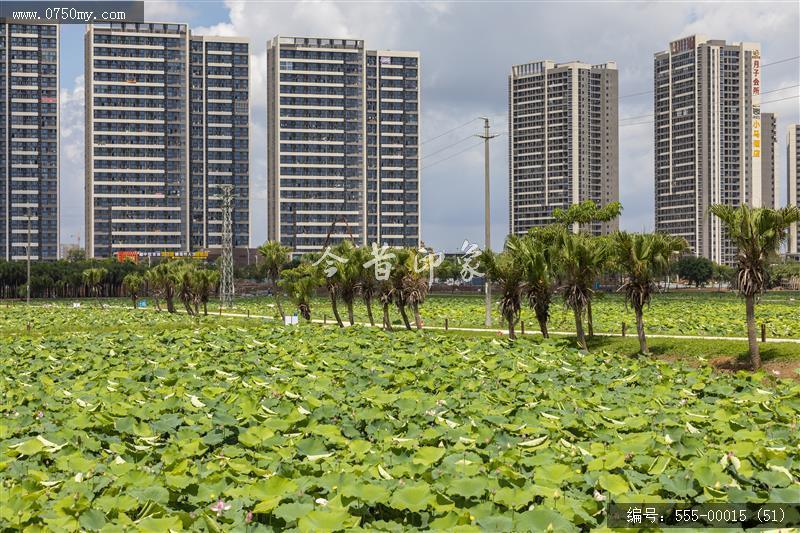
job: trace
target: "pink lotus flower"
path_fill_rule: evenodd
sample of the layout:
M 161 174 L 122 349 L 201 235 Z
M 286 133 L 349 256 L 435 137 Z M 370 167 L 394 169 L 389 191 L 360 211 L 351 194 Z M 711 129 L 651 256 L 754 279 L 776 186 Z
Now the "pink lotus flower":
M 253 518 L 253 513 L 252 511 L 248 511 L 245 518 L 245 523 L 248 524 L 252 522 Z
M 42 412 L 41 410 L 37 412 L 36 417 L 38 419 L 42 419 L 44 416 L 43 410 Z
M 218 517 L 225 511 L 229 510 L 232 507 L 221 499 L 220 498 L 217 502 L 210 507 L 212 511 L 216 512 Z

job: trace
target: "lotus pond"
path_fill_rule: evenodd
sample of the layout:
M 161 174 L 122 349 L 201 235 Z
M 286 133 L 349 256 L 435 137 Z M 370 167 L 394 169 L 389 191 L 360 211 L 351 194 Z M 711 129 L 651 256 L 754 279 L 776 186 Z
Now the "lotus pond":
M 397 531 L 418 528 L 454 531 L 566 531 L 604 526 L 608 501 L 800 501 L 800 383 L 771 381 L 762 374 L 717 374 L 709 367 L 603 353 L 582 354 L 561 342 L 439 335 L 306 325 L 283 327 L 266 321 L 192 320 L 185 317 L 124 310 L 38 308 L 34 311 L 0 308 L 0 370 L 3 387 L 0 408 L 0 478 L 4 503 L 0 508 L 0 530 L 83 530 L 326 531 L 357 528 Z M 26 336 L 25 325 L 35 318 L 35 327 L 48 330 L 46 335 Z

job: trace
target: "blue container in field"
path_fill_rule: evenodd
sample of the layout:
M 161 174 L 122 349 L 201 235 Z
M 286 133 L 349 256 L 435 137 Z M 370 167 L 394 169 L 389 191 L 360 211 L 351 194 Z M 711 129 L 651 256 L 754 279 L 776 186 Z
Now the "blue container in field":
M 138 301 L 137 302 L 137 308 L 146 308 L 147 306 L 147 301 L 146 299 L 142 299 Z

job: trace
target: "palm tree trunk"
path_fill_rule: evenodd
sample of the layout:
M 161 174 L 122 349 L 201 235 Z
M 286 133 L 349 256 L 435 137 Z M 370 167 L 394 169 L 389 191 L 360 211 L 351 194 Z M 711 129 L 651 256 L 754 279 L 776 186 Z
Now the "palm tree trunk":
M 542 335 L 545 339 L 549 338 L 549 334 L 547 325 L 548 311 L 546 307 L 542 305 L 537 304 L 533 306 L 537 320 L 539 324 Z
M 753 295 L 749 295 L 745 297 L 746 307 L 746 318 L 748 335 L 748 339 L 751 362 L 753 370 L 758 370 L 761 366 L 761 358 L 757 339 L 755 317 L 755 299 Z
M 382 307 L 383 307 L 383 325 L 386 330 L 393 331 L 393 329 L 389 314 L 389 309 L 390 303 L 384 303 Z
M 349 322 L 351 326 L 355 324 L 354 319 L 353 302 L 354 301 L 350 300 L 346 302 L 346 304 Z
M 338 310 L 337 299 L 332 291 L 330 294 L 331 303 L 332 307 L 332 311 L 339 327 L 345 327 L 340 317 Z
M 133 308 L 136 309 L 136 297 L 133 295 L 131 296 L 132 300 Z
M 640 348 L 640 353 L 647 355 L 649 353 L 647 345 L 646 336 L 644 328 L 643 317 L 643 310 L 634 308 L 635 313 L 637 328 L 637 332 L 639 340 Z
M 508 335 L 509 339 L 514 340 L 516 339 L 515 328 L 515 321 L 513 317 L 507 317 L 508 325 Z
M 208 315 L 207 302 L 208 301 L 204 301 L 203 304 L 204 317 Z
M 275 297 L 276 305 L 278 309 L 282 323 L 285 319 L 285 314 L 282 308 L 280 297 L 279 288 L 274 279 L 272 284 L 273 288 L 273 293 Z
M 406 312 L 405 305 L 398 305 L 399 310 L 406 329 L 411 330 L 412 329 L 410 325 L 409 319 Z
M 537 318 L 543 338 L 545 339 L 549 338 L 549 334 L 547 325 L 547 321 L 548 320 L 537 317 Z
M 588 350 L 585 337 L 582 320 L 582 309 L 577 306 L 573 308 L 575 320 L 576 330 L 576 334 L 578 342 L 579 347 L 583 350 Z
M 592 302 L 590 298 L 587 302 L 587 318 L 588 332 L 588 336 L 592 339 L 594 335 L 593 330 L 592 305 Z
M 371 326 L 375 326 L 372 309 L 371 305 L 373 300 L 369 297 L 365 297 L 364 299 L 368 316 L 368 320 L 369 320 Z
M 419 310 L 419 303 L 415 301 L 410 304 L 414 313 L 415 321 L 416 328 L 419 330 L 423 329 L 423 325 L 421 317 Z

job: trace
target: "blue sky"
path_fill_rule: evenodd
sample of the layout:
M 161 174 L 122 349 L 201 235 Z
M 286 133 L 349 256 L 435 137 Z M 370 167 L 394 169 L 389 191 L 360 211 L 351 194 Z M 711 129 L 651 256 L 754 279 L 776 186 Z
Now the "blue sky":
M 620 96 L 647 93 L 620 99 L 620 190 L 624 211 L 621 228 L 636 231 L 653 229 L 652 93 L 652 57 L 672 40 L 696 33 L 730 41 L 760 42 L 764 64 L 800 55 L 800 5 L 796 2 L 607 2 L 280 2 L 232 1 L 145 2 L 145 15 L 151 21 L 188 22 L 196 33 L 247 36 L 251 41 L 252 95 L 251 183 L 252 245 L 258 245 L 266 239 L 266 120 L 265 101 L 266 41 L 277 34 L 365 39 L 368 48 L 420 50 L 422 59 L 422 236 L 425 243 L 439 249 L 456 250 L 465 239 L 483 243 L 483 151 L 469 135 L 479 132 L 482 123 L 475 121 L 444 136 L 425 142 L 478 116 L 489 116 L 497 132 L 506 132 L 507 78 L 511 65 L 538 60 L 602 62 L 616 61 L 620 72 Z M 62 242 L 76 242 L 83 229 L 83 25 L 62 26 L 61 106 L 62 114 Z M 778 113 L 778 180 L 782 204 L 786 196 L 785 143 L 787 125 L 800 121 L 800 61 L 795 59 L 762 69 L 763 90 L 775 92 L 763 96 L 763 111 Z M 508 231 L 507 135 L 492 142 L 492 243 L 497 249 Z

